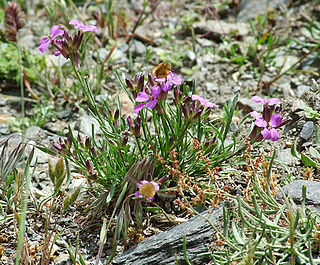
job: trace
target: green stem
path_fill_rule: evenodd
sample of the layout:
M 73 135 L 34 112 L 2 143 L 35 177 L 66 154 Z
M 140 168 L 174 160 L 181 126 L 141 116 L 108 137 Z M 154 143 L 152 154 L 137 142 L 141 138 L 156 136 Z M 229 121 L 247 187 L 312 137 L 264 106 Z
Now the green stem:
M 143 158 L 143 154 L 139 139 L 139 138 L 135 136 L 136 141 L 138 146 L 141 157 L 142 158 Z
M 23 73 L 22 56 L 21 52 L 21 48 L 19 44 L 19 40 L 17 35 L 17 41 L 16 45 L 18 53 L 19 67 L 19 75 L 20 87 L 21 105 L 21 109 L 22 119 L 24 122 L 25 113 L 25 109 L 24 94 L 24 90 Z

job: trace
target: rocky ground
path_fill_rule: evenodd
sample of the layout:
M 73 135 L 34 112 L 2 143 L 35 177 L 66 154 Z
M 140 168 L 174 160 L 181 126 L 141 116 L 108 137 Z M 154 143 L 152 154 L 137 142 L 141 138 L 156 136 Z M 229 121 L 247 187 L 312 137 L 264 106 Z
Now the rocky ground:
M 320 157 L 313 158 L 315 165 L 294 157 L 291 151 L 291 146 L 296 145 L 297 152 L 312 157 L 314 148 L 320 152 L 316 144 L 316 127 L 320 128 L 320 107 L 319 72 L 320 66 L 319 49 L 309 53 L 320 40 L 320 1 L 290 1 L 286 0 L 270 1 L 265 0 L 195 1 L 178 0 L 180 1 L 160 1 L 152 14 L 137 28 L 136 33 L 145 38 L 132 38 L 128 45 L 121 37 L 96 51 L 94 57 L 105 58 L 113 44 L 117 45 L 111 56 L 109 65 L 110 75 L 103 83 L 100 97 L 113 100 L 113 95 L 119 92 L 125 114 L 131 113 L 133 106 L 122 93 L 114 71 L 117 70 L 121 77 L 132 76 L 138 68 L 140 72 L 150 72 L 157 62 L 166 61 L 172 64 L 175 72 L 181 74 L 185 80 L 194 80 L 202 95 L 219 105 L 216 116 L 223 112 L 223 105 L 231 100 L 236 92 L 241 93 L 233 125 L 238 138 L 247 135 L 252 121 L 250 117 L 240 128 L 240 120 L 252 110 L 258 110 L 259 106 L 250 100 L 253 95 L 272 96 L 282 99 L 282 113 L 292 119 L 281 131 L 281 139 L 276 142 L 264 142 L 257 152 L 264 152 L 270 155 L 272 150 L 276 150 L 276 167 L 279 173 L 279 183 L 283 186 L 294 180 L 307 180 L 317 182 L 320 176 Z M 96 136 L 100 135 L 98 123 L 85 111 L 59 98 L 59 102 L 49 102 L 44 111 L 48 111 L 45 121 L 40 126 L 30 123 L 24 135 L 28 141 L 27 152 L 35 145 L 50 147 L 50 141 L 56 141 L 62 132 L 67 132 L 68 126 L 84 135 L 91 135 L 92 123 L 96 126 Z M 87 227 L 87 219 L 81 213 L 87 202 L 84 194 L 66 216 L 56 222 L 56 230 L 61 232 L 52 249 L 52 264 L 69 264 L 70 260 L 65 246 L 69 239 L 73 244 L 79 235 L 79 250 L 89 265 L 93 264 L 99 248 L 99 235 L 102 218 Z M 22 133 L 15 121 L 19 114 L 19 91 L 18 86 L 8 84 L 5 80 L 1 80 L 0 97 L 0 139 L 11 135 L 10 145 L 12 149 L 22 140 Z M 35 3 L 29 10 L 27 25 L 22 31 L 21 43 L 33 53 L 38 53 L 38 43 L 41 37 L 49 32 L 49 24 L 44 9 L 39 9 Z M 42 213 L 32 204 L 26 229 L 30 255 L 34 260 L 34 264 L 38 264 L 41 243 L 44 231 L 44 222 Z M 35 155 L 38 159 L 36 171 L 32 179 L 32 184 L 35 200 L 39 201 L 51 192 L 52 188 L 48 176 L 48 160 L 53 158 L 36 148 Z M 12 258 L 15 252 L 16 237 L 14 221 L 0 223 L 0 255 L 2 264 L 12 264 Z M 140 1 L 121 1 L 117 5 L 125 10 L 128 18 L 134 20 L 142 6 Z M 85 178 L 76 174 L 69 187 L 71 191 L 86 184 Z M 31 93 L 26 91 L 27 105 L 27 117 L 34 116 Z M 108 242 L 101 258 L 105 258 L 112 243 Z M 116 264 L 132 264 L 119 256 Z M 151 231 L 150 235 L 155 234 L 169 227 L 163 227 Z M 43 88 L 34 86 L 32 89 L 39 95 Z M 47 65 L 57 58 L 47 56 Z M 262 38 L 273 38 L 273 46 L 269 43 Z M 280 79 L 275 78 L 292 66 Z M 146 54 L 151 54 L 151 60 L 146 61 Z M 87 13 L 93 12 L 94 8 L 89 6 Z M 151 264 L 147 260 L 137 264 Z M 90 21 L 94 23 L 94 18 L 87 15 Z M 162 264 L 174 264 L 172 260 Z M 0 42 L 0 49 L 6 44 Z M 312 204 L 320 204 L 319 199 Z M 117 251 L 123 252 L 121 245 Z M 141 252 L 150 253 L 143 248 Z M 170 233 L 163 240 L 171 237 Z

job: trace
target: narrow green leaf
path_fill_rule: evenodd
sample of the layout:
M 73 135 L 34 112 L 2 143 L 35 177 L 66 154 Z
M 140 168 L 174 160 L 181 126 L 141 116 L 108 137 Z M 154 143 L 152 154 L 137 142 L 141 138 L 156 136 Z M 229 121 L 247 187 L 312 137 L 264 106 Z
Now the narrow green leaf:
M 232 227 L 233 235 L 238 244 L 243 245 L 245 245 L 245 242 L 240 235 L 240 233 L 238 231 L 234 221 L 232 221 Z
M 314 161 L 308 156 L 304 154 L 301 154 L 301 159 L 303 163 L 307 166 L 311 166 L 317 168 L 318 168 L 318 167 L 315 161 Z

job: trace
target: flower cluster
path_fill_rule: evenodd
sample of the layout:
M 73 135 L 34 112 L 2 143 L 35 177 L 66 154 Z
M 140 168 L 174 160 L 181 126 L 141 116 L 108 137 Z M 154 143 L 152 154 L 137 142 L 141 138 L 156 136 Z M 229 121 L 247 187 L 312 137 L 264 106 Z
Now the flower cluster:
M 133 112 L 138 113 L 144 108 L 153 109 L 155 108 L 160 115 L 164 112 L 158 103 L 161 101 L 166 99 L 168 93 L 172 88 L 174 91 L 174 95 L 175 103 L 180 105 L 181 95 L 182 94 L 177 87 L 177 86 L 182 84 L 182 77 L 170 70 L 168 74 L 164 77 L 160 78 L 149 73 L 148 76 L 148 80 L 146 84 L 144 84 L 144 74 L 136 75 L 134 82 L 126 78 L 126 82 L 127 86 L 130 90 L 135 99 L 139 104 L 134 107 Z M 202 114 L 204 109 L 207 108 L 209 109 L 214 107 L 218 107 L 217 105 L 209 101 L 198 95 L 192 95 L 185 98 L 181 105 L 185 118 L 189 119 L 194 120 Z
M 85 32 L 98 32 L 97 27 L 89 25 L 87 26 L 76 20 L 69 20 L 69 24 L 74 26 L 78 30 L 77 34 L 72 37 L 64 30 L 63 30 L 61 25 L 56 25 L 51 28 L 49 36 L 46 36 L 41 39 L 39 47 L 40 52 L 43 53 L 47 50 L 50 44 L 58 50 L 55 53 L 56 56 L 59 56 L 60 54 L 67 59 L 70 58 L 72 59 L 78 69 L 80 68 L 79 62 L 78 51 L 82 42 L 83 38 Z
M 282 126 L 286 124 L 290 119 L 283 119 L 279 113 L 280 108 L 277 104 L 281 102 L 281 100 L 277 98 L 266 99 L 262 99 L 262 98 L 258 96 L 253 96 L 252 100 L 257 103 L 263 103 L 263 110 L 262 114 L 255 111 L 253 111 L 250 113 L 252 117 L 256 118 L 255 125 L 250 135 L 251 140 L 260 141 L 263 139 L 277 141 L 280 139 L 280 133 L 277 129 Z

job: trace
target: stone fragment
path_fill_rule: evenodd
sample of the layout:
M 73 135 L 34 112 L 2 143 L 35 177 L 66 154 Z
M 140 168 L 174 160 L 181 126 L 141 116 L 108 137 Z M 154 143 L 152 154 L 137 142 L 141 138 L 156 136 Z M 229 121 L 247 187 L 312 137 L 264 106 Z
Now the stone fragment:
M 161 265 L 174 264 L 177 259 L 179 264 L 187 264 L 184 257 L 183 248 L 183 239 L 186 235 L 187 249 L 187 255 L 192 264 L 196 265 L 205 264 L 204 261 L 210 260 L 210 256 L 197 256 L 201 253 L 207 252 L 213 232 L 213 228 L 201 216 L 195 216 L 186 222 L 156 235 L 146 239 L 115 258 L 114 264 L 137 264 L 141 265 L 156 264 Z M 222 216 L 222 207 L 209 214 L 204 212 L 203 215 L 208 218 L 214 225 L 220 216 Z
M 260 14 L 265 14 L 269 7 L 270 8 L 276 8 L 280 6 L 282 9 L 286 10 L 286 6 L 284 5 L 289 1 L 287 0 L 241 0 L 240 10 L 237 17 L 237 21 L 247 21 L 250 19 L 254 18 Z
M 300 180 L 296 180 L 286 185 L 282 188 L 285 194 L 286 194 L 290 195 L 295 202 L 301 202 L 302 198 L 302 186 L 305 185 L 306 187 L 306 203 L 310 205 L 320 205 L 320 182 L 314 181 Z M 281 197 L 283 196 L 279 193 L 277 194 Z
M 300 137 L 304 139 L 305 140 L 306 140 L 310 139 L 313 133 L 314 129 L 314 125 L 313 121 L 307 121 L 303 126 L 303 127 L 300 133 Z
M 216 41 L 219 42 L 221 41 L 223 36 L 230 35 L 234 35 L 239 37 L 243 37 L 248 35 L 249 33 L 249 25 L 245 23 L 230 23 L 220 20 L 221 21 L 212 20 L 209 20 L 205 21 L 200 21 L 193 24 L 194 29 L 196 34 L 205 34 L 204 37 L 210 40 Z

